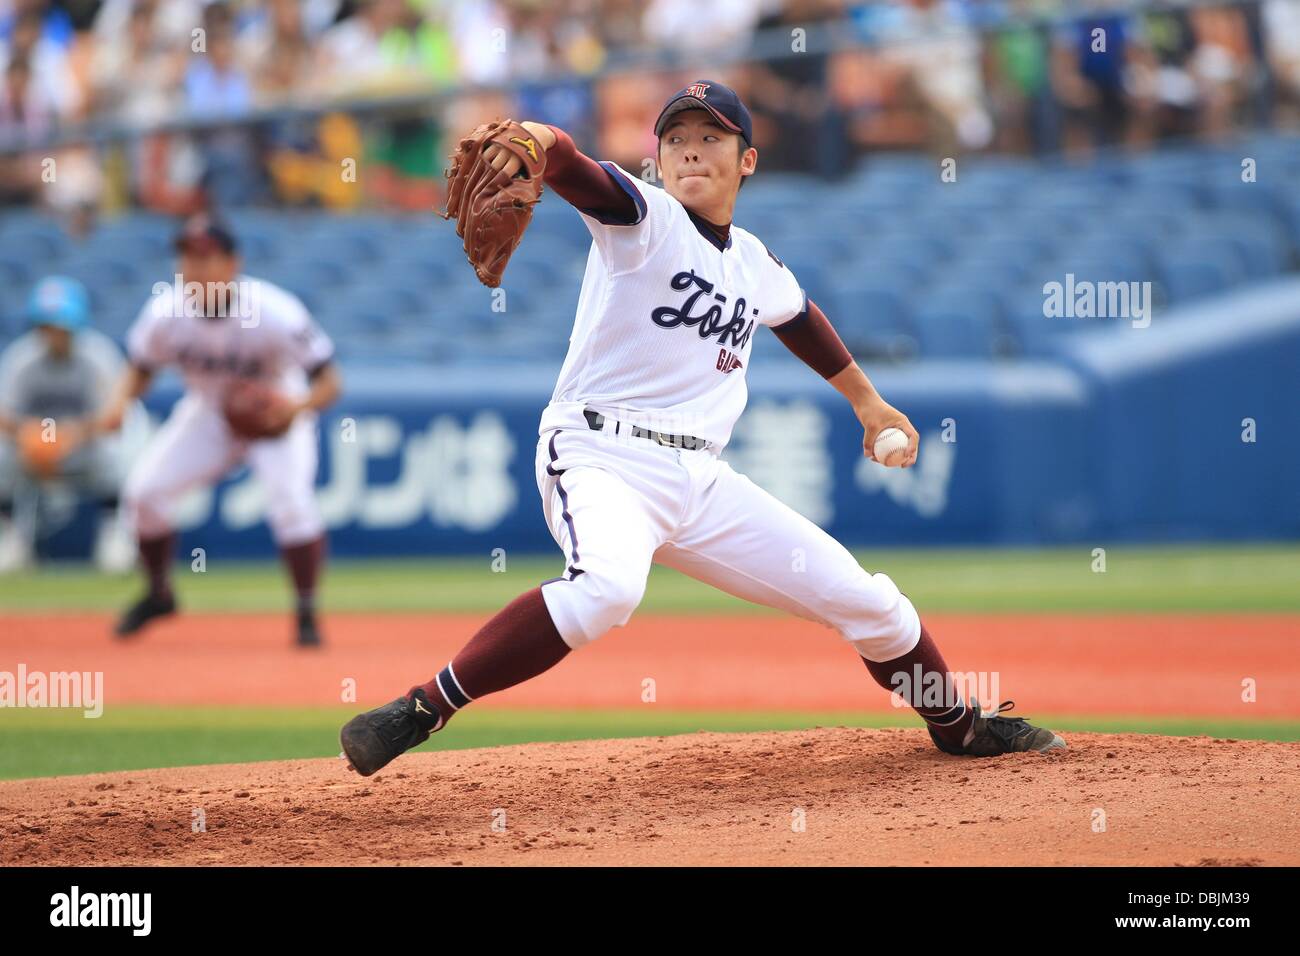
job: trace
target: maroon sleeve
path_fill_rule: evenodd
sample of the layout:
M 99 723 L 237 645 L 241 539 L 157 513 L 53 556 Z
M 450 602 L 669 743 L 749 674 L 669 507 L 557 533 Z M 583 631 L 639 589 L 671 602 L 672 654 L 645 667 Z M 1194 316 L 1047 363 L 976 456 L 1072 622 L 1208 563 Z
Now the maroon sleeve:
M 556 142 L 547 152 L 544 182 L 575 208 L 606 223 L 631 224 L 639 222 L 644 212 L 633 193 L 636 187 L 622 184 L 617 173 L 580 152 L 566 131 L 550 125 L 556 136 Z
M 812 300 L 808 299 L 804 311 L 792 319 L 772 328 L 773 332 L 794 354 L 825 378 L 829 379 L 849 366 L 853 361 L 852 356 L 823 312 Z

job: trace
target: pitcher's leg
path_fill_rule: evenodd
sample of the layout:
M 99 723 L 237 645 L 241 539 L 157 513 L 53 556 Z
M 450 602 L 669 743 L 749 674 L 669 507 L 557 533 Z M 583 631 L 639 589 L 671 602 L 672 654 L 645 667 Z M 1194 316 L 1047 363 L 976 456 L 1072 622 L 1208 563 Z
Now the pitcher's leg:
M 572 453 L 567 460 L 561 452 L 539 463 L 539 483 L 546 521 L 566 560 L 562 575 L 541 584 L 543 598 L 566 644 L 575 649 L 595 640 L 611 628 L 625 625 L 643 596 L 653 555 L 670 531 L 661 512 L 614 470 L 592 464 L 569 464 L 580 456 Z
M 963 745 L 973 725 L 972 711 L 956 696 L 947 693 L 952 687 L 947 665 L 912 604 L 887 575 L 865 571 L 849 551 L 825 531 L 723 462 L 685 530 L 656 554 L 656 560 L 730 593 L 759 604 L 780 608 L 835 629 L 855 648 L 875 681 L 887 690 L 904 692 L 937 685 L 946 692 L 939 696 L 902 693 L 936 735 L 955 746 Z
M 715 478 L 691 509 L 690 519 L 655 556 L 655 560 L 744 599 L 783 610 L 835 629 L 867 660 L 891 660 L 910 650 L 920 638 L 920 624 L 915 608 L 886 574 L 864 571 L 850 552 L 827 532 L 721 461 Z
M 613 471 L 587 466 L 561 469 L 541 484 L 552 532 L 565 554 L 564 574 L 520 595 L 485 624 L 439 673 L 397 700 L 353 719 L 341 732 L 341 742 L 350 766 L 367 776 L 446 725 L 455 713 L 476 699 L 523 682 L 550 669 L 573 650 L 598 638 L 608 629 L 625 624 L 642 598 L 653 552 L 663 538 L 638 497 Z

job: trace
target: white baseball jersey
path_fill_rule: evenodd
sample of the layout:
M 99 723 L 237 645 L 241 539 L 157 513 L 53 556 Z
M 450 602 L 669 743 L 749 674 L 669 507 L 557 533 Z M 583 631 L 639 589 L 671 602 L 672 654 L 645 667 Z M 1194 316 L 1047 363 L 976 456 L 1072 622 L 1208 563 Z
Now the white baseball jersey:
M 682 204 L 659 187 L 641 181 L 607 161 L 601 164 L 636 201 L 639 217 L 633 225 L 611 224 L 583 212 L 583 218 L 593 237 L 567 354 L 552 399 L 542 415 L 539 434 L 556 427 L 587 427 L 581 411 L 588 406 L 616 420 L 664 432 L 708 439 L 716 453 L 726 445 L 748 398 L 745 377 L 757 325 L 777 326 L 797 316 L 806 308 L 806 297 L 792 273 L 753 235 L 733 225 L 724 249 Z
M 217 407 L 225 390 L 235 379 L 255 379 L 297 398 L 308 391 L 307 373 L 331 360 L 334 346 L 297 297 L 267 281 L 241 275 L 236 279 L 235 298 L 224 316 L 206 318 L 174 283 L 150 299 L 141 310 L 126 339 L 131 363 L 148 370 L 176 364 L 183 374 L 186 391 Z

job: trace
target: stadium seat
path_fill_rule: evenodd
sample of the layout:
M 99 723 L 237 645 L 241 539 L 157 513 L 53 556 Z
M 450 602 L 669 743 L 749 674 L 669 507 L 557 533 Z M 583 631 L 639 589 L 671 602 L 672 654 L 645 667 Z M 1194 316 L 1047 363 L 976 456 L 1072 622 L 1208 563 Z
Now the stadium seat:
M 833 185 L 800 175 L 768 174 L 750 181 L 739 197 L 735 221 L 770 246 L 830 317 L 855 353 L 864 357 L 1051 355 L 1069 333 L 1106 328 L 1106 323 L 1043 317 L 1044 283 L 1066 281 L 1152 281 L 1159 302 L 1180 303 L 1295 269 L 1300 263 L 1300 201 L 1291 186 L 1300 176 L 1300 150 L 1292 135 L 1262 133 L 1218 146 L 1183 144 L 1138 153 L 1115 149 L 1081 162 L 990 156 L 963 159 L 956 182 L 941 182 L 933 155 L 875 153 Z M 554 196 L 546 197 L 505 274 L 505 312 L 493 311 L 494 297 L 469 270 L 454 224 L 426 215 L 237 209 L 226 213 L 241 243 L 247 269 L 298 293 L 340 344 L 340 355 L 370 362 L 557 361 L 565 352 L 591 239 L 581 217 Z M 175 269 L 172 217 L 142 213 L 105 218 L 85 240 L 70 239 L 55 218 L 17 210 L 0 218 L 0 331 L 19 329 L 26 290 L 44 273 L 66 271 L 87 281 L 98 324 L 113 336 L 122 336 L 156 281 L 170 280 Z M 1241 157 L 1257 159 L 1259 182 L 1240 182 Z
M 958 292 L 947 292 L 928 296 L 915 308 L 914 323 L 922 358 L 992 358 L 996 353 L 998 326 L 997 305 L 991 300 Z
M 1241 276 L 1227 263 L 1204 252 L 1181 250 L 1175 250 L 1161 257 L 1160 276 L 1168 302 L 1175 305 L 1224 291 Z
M 856 279 L 840 286 L 834 299 L 823 308 L 851 353 L 860 358 L 869 359 L 905 360 L 916 356 L 918 346 L 905 294 L 899 287 L 870 280 Z

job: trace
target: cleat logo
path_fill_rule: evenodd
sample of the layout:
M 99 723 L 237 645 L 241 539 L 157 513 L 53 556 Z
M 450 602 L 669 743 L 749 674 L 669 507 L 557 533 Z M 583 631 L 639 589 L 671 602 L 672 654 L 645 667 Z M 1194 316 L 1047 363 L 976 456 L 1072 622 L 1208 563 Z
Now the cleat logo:
M 415 698 L 414 701 L 416 711 L 428 715 L 432 715 L 432 712 L 425 708 L 419 698 Z

